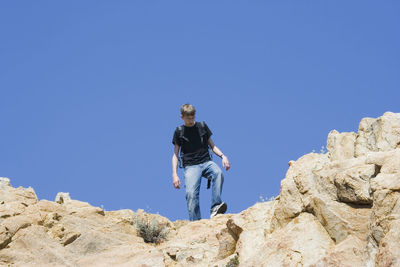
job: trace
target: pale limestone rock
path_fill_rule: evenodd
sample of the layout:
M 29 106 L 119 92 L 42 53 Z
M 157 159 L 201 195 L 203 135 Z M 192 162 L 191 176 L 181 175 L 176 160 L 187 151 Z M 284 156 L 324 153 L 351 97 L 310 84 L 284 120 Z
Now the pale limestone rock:
M 324 228 L 314 216 L 308 213 L 302 213 L 297 217 L 295 218 L 283 228 L 276 231 L 266 237 L 266 243 L 258 250 L 259 252 L 258 256 L 253 257 L 244 263 L 244 266 L 309 266 L 321 260 L 328 250 L 334 246 L 334 243 Z
M 362 240 L 366 239 L 368 234 L 368 225 L 366 222 L 369 220 L 371 212 L 370 208 L 366 207 L 354 206 L 334 201 L 325 201 L 315 196 L 310 206 L 310 212 L 313 213 L 335 242 L 339 243 L 346 239 L 348 235 L 354 235 Z
M 370 118 L 366 118 L 362 119 L 359 125 L 359 129 L 358 136 L 356 140 L 356 148 L 355 155 L 358 157 L 367 154 L 368 152 L 385 151 L 389 151 L 400 147 L 400 113 L 386 112 L 383 116 L 376 119 Z
M 377 255 L 376 260 L 377 266 L 400 266 L 400 214 L 396 213 L 396 217 L 391 217 L 388 228 L 389 230 L 381 240 L 379 245 L 379 252 Z
M 199 221 L 190 222 L 180 226 L 176 232 L 170 235 L 170 241 L 161 244 L 160 248 L 167 250 L 167 260 L 172 264 L 173 262 L 177 266 L 209 266 L 210 262 L 224 262 L 222 257 L 228 257 L 235 252 L 236 242 L 235 235 L 228 230 L 227 221 L 233 216 L 229 214 L 218 215 L 209 220 L 203 219 Z
M 349 235 L 347 238 L 337 245 L 332 248 L 323 258 L 316 263 L 311 266 L 315 266 L 348 267 L 359 266 L 366 266 L 365 249 L 366 245 L 366 241 L 363 241 L 353 235 Z
M 132 256 L 127 256 L 121 259 L 113 257 L 123 244 L 140 244 L 134 246 L 138 248 L 144 242 L 142 238 L 138 236 L 135 228 L 132 224 L 133 212 L 124 210 L 112 212 L 108 216 L 102 209 L 92 206 L 87 203 L 74 200 L 68 202 L 63 205 L 46 200 L 42 200 L 32 205 L 33 191 L 20 188 L 8 188 L 5 195 L 3 190 L 1 196 L 6 196 L 7 202 L 3 203 L 0 208 L 7 203 L 24 203 L 24 209 L 19 209 L 18 214 L 10 212 L 2 222 L 0 228 L 0 265 L 18 262 L 18 265 L 29 266 L 76 266 L 81 261 L 101 253 L 108 254 L 110 259 L 101 262 L 106 266 L 126 264 L 129 266 Z M 147 246 L 143 244 L 141 249 L 145 251 Z M 16 209 L 21 205 L 15 205 Z M 97 263 L 93 262 L 92 266 Z
M 338 246 L 342 246 L 342 242 L 352 237 L 356 238 L 364 243 L 368 240 L 374 240 L 380 241 L 391 229 L 388 221 L 397 218 L 397 209 L 398 191 L 400 191 L 400 178 L 399 174 L 400 166 L 399 148 L 395 150 L 399 136 L 398 118 L 400 114 L 394 114 L 387 113 L 381 118 L 374 120 L 376 124 L 374 129 L 383 128 L 374 132 L 374 139 L 372 134 L 362 143 L 362 139 L 366 134 L 362 132 L 358 135 L 351 133 L 340 133 L 332 131 L 328 139 L 328 155 L 330 163 L 325 162 L 323 157 L 312 154 L 306 155 L 291 163 L 285 179 L 281 183 L 281 194 L 272 219 L 272 231 L 282 228 L 302 211 L 308 211 L 315 215 Z M 365 262 L 375 255 L 373 247 L 380 244 L 367 243 L 363 250 Z M 354 155 L 354 141 L 356 136 L 361 137 L 357 139 L 358 151 L 365 151 Z M 384 252 L 376 255 L 388 255 Z M 360 131 L 365 131 L 362 125 Z M 370 239 L 369 234 L 375 238 Z M 386 142 L 382 136 L 386 136 Z M 375 202 L 371 210 L 372 202 Z M 369 121 L 365 120 L 362 124 Z
M 0 187 L 4 187 L 11 186 L 10 181 L 10 179 L 6 177 L 0 177 Z
M 375 164 L 376 169 L 376 173 L 377 173 L 389 174 L 400 173 L 400 161 L 399 163 L 400 155 L 400 148 L 387 152 L 378 152 L 368 153 L 367 155 L 366 162 L 368 163 Z
M 337 174 L 334 181 L 336 186 L 338 190 L 338 197 L 341 201 L 349 203 L 360 204 L 372 204 L 372 198 L 370 184 L 370 180 L 375 174 L 375 165 L 369 164 L 370 165 L 357 166 L 348 169 L 344 171 Z
M 271 230 L 271 220 L 277 200 L 266 202 L 258 203 L 244 211 L 234 216 L 230 219 L 227 222 L 228 229 L 233 233 L 234 239 L 238 240 L 236 246 L 236 251 L 239 256 L 239 261 L 244 263 L 249 262 L 254 258 L 256 258 L 263 253 L 262 248 L 268 239 L 267 235 Z
M 8 178 L 6 178 L 6 179 L 2 186 L 0 186 L 0 204 L 14 203 L 12 202 L 18 203 L 26 207 L 30 205 L 36 204 L 38 201 L 37 197 L 32 187 L 25 188 L 21 187 L 15 188 L 10 185 Z
M 315 187 L 313 170 L 317 166 L 320 159 L 327 157 L 314 153 L 310 153 L 300 158 L 290 166 L 286 174 L 286 178 L 281 181 L 281 191 L 277 206 L 274 211 L 274 215 L 272 219 L 272 226 L 271 231 L 285 226 L 291 219 L 295 217 L 303 211 L 307 205 L 304 195 L 309 192 L 313 192 L 317 189 Z
M 68 254 L 63 249 L 62 245 L 52 240 L 50 236 L 46 233 L 46 229 L 44 227 L 37 225 L 31 225 L 30 227 L 22 229 L 16 233 L 8 248 L 0 250 L 0 263 L 6 264 L 13 263 L 19 266 L 75 266 L 72 260 L 68 259 Z
M 279 200 L 279 203 L 274 211 L 274 215 L 272 219 L 272 226 L 271 231 L 278 228 L 282 227 L 288 223 L 291 219 L 299 214 L 304 210 L 304 206 L 301 198 L 301 194 L 299 192 L 293 179 L 293 178 L 289 177 L 281 181 L 281 191 Z M 289 172 L 292 167 L 291 165 L 288 172 Z
M 330 162 L 328 156 L 325 154 L 310 153 L 297 160 L 289 169 L 284 180 L 281 183 L 281 193 L 278 202 L 274 211 L 274 215 L 272 219 L 272 231 L 283 227 L 301 212 L 312 209 L 312 205 L 315 205 L 314 198 L 316 197 L 328 201 L 337 201 L 337 190 L 334 184 L 334 178 L 335 172 L 330 169 L 329 166 Z
M 373 228 L 376 234 L 375 239 L 379 241 L 381 235 L 388 231 L 388 219 L 392 216 L 397 216 L 400 212 L 399 204 L 400 188 L 400 172 L 396 171 L 389 173 L 393 171 L 386 171 L 387 170 L 396 170 L 400 164 L 400 154 L 395 152 L 390 160 L 386 160 L 382 165 L 381 170 L 385 170 L 385 173 L 381 172 L 375 178 L 371 180 L 371 188 L 373 192 L 373 207 L 372 209 L 375 221 Z M 383 233 L 380 233 L 382 229 Z
M 365 251 L 365 266 L 368 267 L 372 267 L 376 266 L 376 256 L 378 252 L 378 246 L 376 242 L 370 234 L 367 239 L 367 243 Z
M 28 217 L 24 216 L 13 216 L 2 221 L 2 223 L 0 229 L 0 249 L 2 249 L 6 247 L 12 240 L 13 236 L 21 229 L 23 229 L 31 225 L 31 223 Z
M 55 202 L 56 202 L 60 204 L 62 204 L 66 202 L 71 201 L 71 200 L 70 196 L 68 192 L 60 192 L 56 194 Z
M 371 188 L 373 192 L 373 200 L 372 215 L 370 224 L 371 234 L 378 248 L 375 263 L 379 266 L 400 266 L 399 257 L 400 259 L 400 170 L 400 149 L 396 149 L 395 151 L 389 152 L 385 155 L 381 152 L 368 155 L 368 160 L 380 166 L 380 172 L 375 178 L 371 180 Z
M 328 135 L 327 144 L 328 156 L 331 161 L 349 159 L 354 157 L 355 152 L 355 148 L 356 134 L 353 132 L 348 132 L 340 133 L 333 129 Z
M 336 173 L 344 171 L 348 169 L 353 168 L 357 166 L 362 166 L 367 164 L 371 164 L 371 162 L 367 162 L 366 157 L 364 156 L 361 157 L 348 159 L 343 160 L 331 161 L 329 164 L 328 169 L 333 170 L 334 173 Z
M 279 202 L 274 212 L 273 222 L 273 226 L 272 230 L 282 227 L 300 212 L 304 210 L 313 213 L 330 235 L 333 240 L 339 243 L 345 239 L 349 234 L 354 234 L 360 238 L 366 238 L 366 232 L 368 225 L 364 222 L 369 219 L 370 213 L 369 206 L 364 207 L 350 206 L 339 201 L 345 199 L 349 202 L 366 204 L 370 204 L 372 199 L 370 193 L 369 178 L 375 174 L 375 165 L 365 165 L 365 159 L 360 160 L 354 159 L 343 161 L 337 161 L 330 163 L 326 155 L 312 153 L 302 157 L 294 164 L 290 167 L 285 179 L 281 182 L 281 193 Z M 356 177 L 361 180 L 358 185 L 353 182 L 354 186 L 352 191 L 347 186 L 351 181 L 346 177 Z M 291 212 L 294 207 L 298 207 L 296 212 Z
M 151 214 L 144 212 L 143 208 L 136 211 L 135 217 L 136 215 L 138 219 L 145 220 L 150 222 L 154 220 L 158 221 L 158 222 L 161 226 L 170 227 L 171 227 L 171 222 L 166 218 L 160 215 L 156 214 Z

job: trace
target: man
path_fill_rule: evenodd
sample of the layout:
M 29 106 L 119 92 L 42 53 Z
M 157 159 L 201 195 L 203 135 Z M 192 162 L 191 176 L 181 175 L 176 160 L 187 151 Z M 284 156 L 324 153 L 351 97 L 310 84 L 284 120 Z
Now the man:
M 210 215 L 211 218 L 218 214 L 222 214 L 226 212 L 227 207 L 226 203 L 221 201 L 221 196 L 224 179 L 222 171 L 218 165 L 211 160 L 211 156 L 208 148 L 210 147 L 215 154 L 222 158 L 222 166 L 229 171 L 230 165 L 228 158 L 221 152 L 219 148 L 215 146 L 211 137 L 212 133 L 205 122 L 195 122 L 195 108 L 190 104 L 184 104 L 181 108 L 181 117 L 184 121 L 184 125 L 176 128 L 173 138 L 174 149 L 174 153 L 172 157 L 172 168 L 173 184 L 175 188 L 180 189 L 181 182 L 177 174 L 178 153 L 181 152 L 181 164 L 184 170 L 187 206 L 189 214 L 190 221 L 201 220 L 199 201 L 199 194 L 201 181 L 201 177 L 206 177 L 209 181 L 208 189 L 211 181 L 212 184 L 212 193 Z

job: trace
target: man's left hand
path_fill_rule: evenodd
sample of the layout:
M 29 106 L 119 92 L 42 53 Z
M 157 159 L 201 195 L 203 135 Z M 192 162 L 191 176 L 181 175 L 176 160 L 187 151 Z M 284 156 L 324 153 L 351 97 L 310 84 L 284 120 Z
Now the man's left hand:
M 222 157 L 222 166 L 227 170 L 231 169 L 230 168 L 230 164 L 228 159 L 224 154 Z

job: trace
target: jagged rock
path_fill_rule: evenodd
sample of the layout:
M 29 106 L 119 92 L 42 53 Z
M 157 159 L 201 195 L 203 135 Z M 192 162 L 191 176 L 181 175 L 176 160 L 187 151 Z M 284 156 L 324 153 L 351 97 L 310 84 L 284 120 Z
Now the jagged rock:
M 340 133 L 333 129 L 328 135 L 327 144 L 328 156 L 331 161 L 349 159 L 354 157 L 355 152 L 355 148 L 356 134 L 351 132 Z
M 270 225 L 276 201 L 270 201 L 268 202 L 258 203 L 244 211 L 234 216 L 227 221 L 227 228 L 233 233 L 233 237 L 237 240 L 236 251 L 239 255 L 239 262 L 251 262 L 252 258 L 256 258 L 264 252 L 260 251 L 260 250 L 267 241 L 267 235 L 270 231 L 271 225 Z
M 220 265 L 224 263 L 223 258 L 229 257 L 231 255 L 235 252 L 236 242 L 235 237 L 229 230 L 227 226 L 227 221 L 233 216 L 229 214 L 224 215 L 218 215 L 209 220 L 203 219 L 202 220 L 188 223 L 180 227 L 178 231 L 169 236 L 170 241 L 161 244 L 159 248 L 167 250 L 168 262 L 174 266 L 208 266 L 210 262 L 220 262 Z
M 361 157 L 359 156 L 365 155 L 369 152 L 385 151 L 389 151 L 400 147 L 400 113 L 386 112 L 384 115 L 376 119 L 372 118 L 366 118 L 362 119 L 359 125 L 359 129 L 358 134 L 356 141 L 355 152 L 356 157 Z
M 339 243 L 346 239 L 348 235 L 354 235 L 363 240 L 367 238 L 368 226 L 365 222 L 369 220 L 371 212 L 369 208 L 353 206 L 334 201 L 325 201 L 315 196 L 310 207 L 310 212 L 316 216 L 316 217 L 323 226 L 335 243 Z
M 371 164 L 367 164 L 369 165 L 356 166 L 348 169 L 337 174 L 334 181 L 336 186 L 338 190 L 338 197 L 341 201 L 349 203 L 360 204 L 372 204 L 372 197 L 370 185 L 370 180 L 375 174 L 375 165 Z
M 68 192 L 67 193 L 63 192 L 59 192 L 56 196 L 55 201 L 56 202 L 60 204 L 63 204 L 65 202 L 71 201 L 71 200 L 70 196 Z
M 272 220 L 272 231 L 283 227 L 302 212 L 310 209 L 311 205 L 315 204 L 314 198 L 317 197 L 317 198 L 329 201 L 333 201 L 337 200 L 337 190 L 334 184 L 334 178 L 335 172 L 329 168 L 329 158 L 323 154 L 311 153 L 301 157 L 291 166 L 287 172 L 286 177 L 281 183 L 281 192 Z
M 332 248 L 327 254 L 327 255 L 317 262 L 314 266 L 335 266 L 339 267 L 346 266 L 366 266 L 367 262 L 365 257 L 365 253 L 366 241 L 363 241 L 353 235 L 349 235 L 347 238 L 337 245 Z
M 10 186 L 10 179 L 6 177 L 0 177 L 0 187 L 3 187 Z
M 8 178 L 0 178 L 0 266 L 209 266 L 226 267 L 229 262 L 238 259 L 242 266 L 400 266 L 400 114 L 387 112 L 380 119 L 366 118 L 361 121 L 358 133 L 340 133 L 334 130 L 329 133 L 327 141 L 328 154 L 311 153 L 289 162 L 289 168 L 282 182 L 280 195 L 271 201 L 259 203 L 237 214 L 226 214 L 193 222 L 182 220 L 172 222 L 161 215 L 129 210 L 105 211 L 86 202 L 71 199 L 68 193 L 59 193 L 54 201 L 38 200 L 32 188 L 12 187 Z M 168 230 L 161 241 L 152 243 L 140 236 L 146 228 L 138 229 L 138 222 L 154 222 L 158 229 Z
M 396 266 L 400 265 L 400 182 L 400 149 L 395 150 L 387 153 L 379 152 L 369 154 L 367 158 L 368 162 L 372 163 L 378 166 L 379 172 L 375 178 L 371 179 L 371 188 L 373 192 L 373 200 L 372 215 L 370 223 L 371 235 L 376 243 L 378 250 L 376 257 L 376 262 L 379 263 L 378 266 Z
M 357 251 L 362 251 L 362 256 L 353 257 L 355 262 L 368 262 L 369 266 L 373 266 L 381 260 L 385 262 L 390 262 L 400 255 L 397 246 L 400 242 L 397 234 L 398 202 L 400 191 L 400 151 L 399 147 L 400 133 L 399 114 L 386 113 L 381 118 L 361 120 L 359 133 L 340 133 L 333 131 L 329 134 L 327 143 L 328 153 L 328 161 L 320 154 L 313 153 L 306 155 L 291 163 L 285 179 L 281 183 L 281 194 L 272 219 L 272 232 L 282 229 L 302 212 L 307 211 L 314 215 L 336 243 L 337 248 L 327 252 L 327 255 L 339 255 L 334 251 L 340 251 L 339 247 L 349 240 L 361 240 L 363 247 L 358 247 Z M 332 257 L 323 261 L 326 265 L 341 266 L 339 262 L 352 262 L 341 258 Z M 382 244 L 384 238 L 391 238 L 387 246 L 391 249 L 383 249 Z
M 266 241 L 261 248 L 256 251 L 259 252 L 244 263 L 245 266 L 308 266 L 320 260 L 334 244 L 334 243 L 324 228 L 315 217 L 311 214 L 303 212 L 284 227 L 274 232 L 270 235 L 266 237 Z

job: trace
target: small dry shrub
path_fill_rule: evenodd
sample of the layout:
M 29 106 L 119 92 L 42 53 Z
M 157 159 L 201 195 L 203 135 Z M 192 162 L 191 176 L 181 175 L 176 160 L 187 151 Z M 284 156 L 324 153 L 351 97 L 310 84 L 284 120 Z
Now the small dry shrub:
M 232 258 L 231 259 L 227 264 L 226 267 L 235 267 L 239 266 L 239 262 L 238 255 L 234 255 L 236 256 Z
M 134 224 L 138 230 L 138 234 L 143 238 L 146 243 L 153 243 L 158 244 L 166 240 L 166 237 L 169 231 L 168 227 L 160 224 L 154 217 L 154 219 L 150 221 L 149 218 L 142 219 L 137 216 L 137 214 L 135 214 L 134 220 Z

